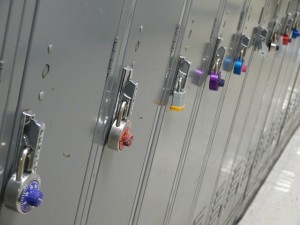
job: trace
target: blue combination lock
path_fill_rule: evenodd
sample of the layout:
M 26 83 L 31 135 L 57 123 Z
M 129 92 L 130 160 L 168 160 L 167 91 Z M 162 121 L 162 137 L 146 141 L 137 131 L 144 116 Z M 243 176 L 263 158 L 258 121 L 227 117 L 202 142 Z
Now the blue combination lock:
M 292 39 L 297 39 L 300 35 L 299 30 L 296 28 L 294 28 L 292 34 Z
M 233 74 L 240 75 L 241 75 L 244 61 L 244 59 L 237 59 L 235 62 L 233 72 L 235 73 Z

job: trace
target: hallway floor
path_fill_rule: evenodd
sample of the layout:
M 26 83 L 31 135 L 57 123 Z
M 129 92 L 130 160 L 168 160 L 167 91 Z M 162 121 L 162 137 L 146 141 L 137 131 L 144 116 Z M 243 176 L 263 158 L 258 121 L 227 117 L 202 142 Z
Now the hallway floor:
M 239 225 L 300 225 L 300 130 L 299 128 L 290 141 L 281 157 L 275 166 L 253 202 L 249 208 L 245 215 L 239 223 Z

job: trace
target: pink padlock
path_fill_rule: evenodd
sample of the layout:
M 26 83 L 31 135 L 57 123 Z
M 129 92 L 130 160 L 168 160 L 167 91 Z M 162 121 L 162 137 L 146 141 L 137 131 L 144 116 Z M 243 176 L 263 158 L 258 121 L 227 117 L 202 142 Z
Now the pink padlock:
M 244 64 L 243 64 L 242 68 L 242 72 L 244 72 L 244 73 L 248 71 L 248 66 Z

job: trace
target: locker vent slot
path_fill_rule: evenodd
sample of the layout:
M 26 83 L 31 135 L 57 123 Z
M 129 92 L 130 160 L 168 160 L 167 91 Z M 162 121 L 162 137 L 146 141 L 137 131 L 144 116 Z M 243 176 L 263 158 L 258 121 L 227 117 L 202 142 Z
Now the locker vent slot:
M 242 186 L 245 180 L 247 180 L 250 172 L 253 159 L 255 151 L 254 151 L 252 147 L 252 150 L 249 151 L 248 154 L 246 163 L 243 174 L 242 179 L 240 185 Z
M 206 206 L 204 207 L 203 208 L 197 216 L 195 220 L 193 221 L 193 225 L 203 225 L 204 223 L 205 216 Z
M 217 191 L 215 196 L 214 199 L 211 211 L 209 217 L 208 225 L 212 225 L 216 223 L 221 213 L 222 207 L 222 201 L 225 188 L 226 182 L 224 182 Z
M 231 178 L 231 181 L 228 193 L 226 199 L 225 205 L 224 208 L 226 208 L 226 207 L 231 200 L 236 194 L 239 186 L 240 177 L 242 168 L 242 163 L 240 162 L 236 168 L 234 170 L 233 174 Z

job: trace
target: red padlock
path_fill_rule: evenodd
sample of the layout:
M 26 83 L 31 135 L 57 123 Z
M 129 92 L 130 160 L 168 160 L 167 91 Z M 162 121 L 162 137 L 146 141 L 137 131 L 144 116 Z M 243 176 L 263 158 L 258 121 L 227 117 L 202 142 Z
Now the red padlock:
M 284 34 L 282 37 L 282 44 L 286 46 L 291 42 L 291 39 L 288 34 Z

